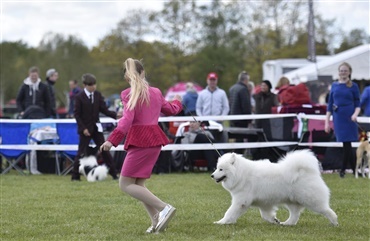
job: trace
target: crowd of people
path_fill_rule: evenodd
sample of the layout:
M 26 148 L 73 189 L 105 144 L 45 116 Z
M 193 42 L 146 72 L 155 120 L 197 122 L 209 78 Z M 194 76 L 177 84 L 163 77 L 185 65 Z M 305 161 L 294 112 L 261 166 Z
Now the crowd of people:
M 215 116 L 261 114 L 271 114 L 274 107 L 286 104 L 286 97 L 289 89 L 292 85 L 289 80 L 284 76 L 280 78 L 274 90 L 270 80 L 263 80 L 255 86 L 249 75 L 246 71 L 242 71 L 236 78 L 236 82 L 227 92 L 218 86 L 219 78 L 217 72 L 210 72 L 206 77 L 206 87 L 200 91 L 196 90 L 194 83 L 190 82 L 186 83 L 186 93 L 182 97 L 181 101 L 184 115 L 191 116 Z M 351 80 L 352 67 L 348 64 L 344 63 L 339 66 L 339 81 L 333 83 L 327 98 L 327 117 L 325 131 L 329 131 L 329 119 L 333 114 L 334 130 L 338 141 L 343 142 L 344 157 L 341 177 L 344 177 L 344 171 L 348 161 L 353 159 L 351 149 L 351 142 L 358 140 L 356 120 L 362 108 L 364 116 L 370 116 L 370 86 L 366 87 L 361 96 L 358 85 Z M 82 156 L 91 139 L 101 145 L 104 141 L 101 125 L 99 121 L 99 112 L 116 119 L 117 113 L 109 110 L 101 93 L 96 90 L 96 78 L 91 74 L 85 74 L 82 78 L 83 87 L 79 87 L 77 80 L 69 80 L 69 103 L 66 117 L 76 119 L 79 128 L 80 142 L 78 156 Z M 55 84 L 60 76 L 55 68 L 47 69 L 45 82 L 41 80 L 38 67 L 30 67 L 28 76 L 19 90 L 16 100 L 20 118 L 30 119 L 47 118 L 59 118 L 57 110 Z M 203 127 L 193 128 L 196 124 L 191 122 L 189 130 L 191 138 L 185 138 L 181 142 L 200 143 L 206 141 L 225 142 L 225 136 L 217 131 L 211 131 L 209 136 L 204 132 L 198 131 Z M 249 128 L 253 127 L 263 129 L 267 137 L 271 136 L 271 124 L 269 119 L 257 119 L 255 120 L 230 120 L 230 127 L 241 128 Z M 208 171 L 214 171 L 218 156 L 216 150 L 202 150 L 195 152 L 191 152 L 191 159 L 201 156 L 209 162 Z M 113 179 L 117 179 L 116 172 L 113 167 L 112 158 L 108 152 L 103 155 L 103 159 L 110 168 Z M 72 180 L 79 180 L 78 165 L 78 158 L 76 158 Z M 242 137 L 235 140 L 237 142 L 245 142 Z M 238 149 L 233 151 L 243 154 L 244 150 Z M 306 95 L 301 93 L 298 98 L 302 98 Z M 123 105 L 118 116 L 122 115 Z M 353 167 L 354 163 L 352 161 L 348 163 Z M 87 108 L 92 102 L 92 108 Z M 218 121 L 221 126 L 223 121 Z M 353 128 L 342 128 L 344 126 Z M 347 115 L 342 115 L 343 111 Z
M 40 77 L 40 71 L 38 67 L 34 66 L 29 69 L 27 78 L 23 82 L 16 97 L 16 102 L 18 113 L 18 118 L 23 119 L 38 119 L 47 118 L 58 119 L 59 115 L 57 109 L 57 97 L 55 87 L 55 85 L 59 77 L 59 74 L 55 68 L 47 69 L 45 81 L 42 81 Z M 75 96 L 81 91 L 77 80 L 69 80 L 69 103 L 66 118 L 73 118 Z

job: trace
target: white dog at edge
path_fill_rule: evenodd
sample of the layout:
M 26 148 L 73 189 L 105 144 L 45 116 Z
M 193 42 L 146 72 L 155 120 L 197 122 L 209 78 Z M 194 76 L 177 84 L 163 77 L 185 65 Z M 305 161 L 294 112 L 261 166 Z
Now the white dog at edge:
M 213 172 L 211 176 L 217 183 L 222 181 L 222 186 L 231 193 L 232 201 L 231 205 L 225 214 L 223 218 L 215 223 L 220 224 L 230 224 L 235 223 L 240 216 L 246 212 L 249 207 L 254 206 L 259 208 L 262 218 L 271 223 L 276 223 L 284 225 L 296 225 L 299 219 L 301 213 L 305 207 L 328 218 L 333 225 L 338 226 L 337 215 L 329 206 L 330 192 L 322 178 L 319 169 L 318 160 L 310 150 L 299 150 L 289 153 L 277 163 L 272 163 L 267 160 L 253 161 L 246 159 L 239 154 L 231 153 L 227 153 L 218 159 L 217 169 Z M 288 219 L 284 222 L 280 222 L 276 217 L 276 212 L 279 205 L 285 205 L 290 214 Z

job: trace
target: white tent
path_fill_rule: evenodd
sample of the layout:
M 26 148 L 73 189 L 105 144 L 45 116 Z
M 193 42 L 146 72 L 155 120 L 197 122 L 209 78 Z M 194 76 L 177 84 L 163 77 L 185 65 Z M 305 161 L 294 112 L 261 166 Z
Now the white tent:
M 344 51 L 333 56 L 316 63 L 313 63 L 301 68 L 285 73 L 284 76 L 291 80 L 291 82 L 296 84 L 301 82 L 305 82 L 318 79 L 318 76 L 332 76 L 333 80 L 338 78 L 338 66 L 343 62 L 349 63 L 352 67 L 352 71 L 351 79 L 361 80 L 363 79 L 370 80 L 370 44 L 366 44 Z

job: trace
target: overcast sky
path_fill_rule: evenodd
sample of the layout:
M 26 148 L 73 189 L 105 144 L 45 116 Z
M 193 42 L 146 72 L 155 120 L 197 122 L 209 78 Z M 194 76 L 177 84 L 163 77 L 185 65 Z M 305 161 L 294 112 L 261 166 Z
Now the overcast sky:
M 112 29 L 116 27 L 118 22 L 125 17 L 125 13 L 131 9 L 136 9 L 140 8 L 144 9 L 161 10 L 164 1 L 160 0 L 143 0 L 91 1 L 87 0 L 81 1 L 65 0 L 51 1 L 22 0 L 24 1 L 8 0 L 1 0 L 1 30 L 0 41 L 15 41 L 22 40 L 30 46 L 37 47 L 44 34 L 50 31 L 54 33 L 60 33 L 66 36 L 71 35 L 77 36 L 83 40 L 88 47 L 96 46 L 98 41 L 108 34 Z M 365 30 L 369 35 L 370 29 L 369 25 L 370 21 L 369 13 L 370 9 L 369 0 L 353 0 L 349 1 L 337 0 L 314 0 L 314 4 L 321 15 L 326 19 L 337 18 L 336 23 L 346 31 L 356 28 L 360 28 Z

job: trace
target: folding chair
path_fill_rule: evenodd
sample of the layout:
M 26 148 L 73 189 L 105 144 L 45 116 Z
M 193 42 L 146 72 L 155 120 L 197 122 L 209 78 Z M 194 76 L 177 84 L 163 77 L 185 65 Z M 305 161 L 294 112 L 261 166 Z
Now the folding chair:
M 269 159 L 272 162 L 276 162 L 282 157 L 286 154 L 286 151 L 281 149 L 278 147 L 262 147 L 258 148 L 255 148 L 251 150 L 251 152 L 253 160 L 265 159 Z M 266 134 L 262 128 L 258 128 L 256 129 L 252 129 L 245 131 L 250 135 L 254 136 L 253 138 L 254 140 L 256 135 L 257 137 L 256 143 L 257 142 L 266 143 L 270 141 L 266 135 Z
M 173 160 L 172 162 L 175 170 L 182 172 L 183 170 L 193 172 L 195 167 L 199 169 L 199 170 L 203 168 L 207 168 L 208 164 L 207 160 L 203 159 L 196 159 L 192 160 L 190 157 L 190 150 L 179 150 L 181 151 L 172 152 L 172 156 Z M 212 131 L 216 132 L 215 133 L 223 131 L 223 126 L 216 122 L 212 121 L 202 122 L 201 128 L 210 131 L 213 135 Z M 183 134 L 189 130 L 189 126 L 190 122 L 181 123 L 177 131 L 174 143 L 181 144 L 181 139 L 183 138 Z M 205 142 L 209 144 L 209 141 Z
M 30 124 L 30 132 L 29 137 L 28 144 L 38 145 L 39 144 L 58 144 L 58 139 L 56 131 L 56 123 L 44 123 L 34 122 Z M 38 166 L 38 162 L 37 155 L 40 154 L 45 153 L 45 151 L 39 152 L 35 150 L 31 150 L 28 160 L 26 161 L 27 167 L 31 174 L 40 174 L 39 169 L 46 171 L 50 171 L 50 169 L 47 170 L 47 166 Z M 59 164 L 54 157 L 55 161 L 55 170 L 58 175 L 59 172 Z M 51 165 L 50 163 L 46 163 L 44 164 Z M 51 155 L 55 156 L 54 154 Z
M 1 145 L 28 145 L 28 137 L 30 130 L 30 123 L 8 123 L 0 122 L 0 129 Z M 8 172 L 13 168 L 19 172 L 20 174 L 25 175 L 24 171 L 22 169 L 19 165 L 19 162 L 31 151 L 26 150 L 2 149 L 0 149 L 0 153 L 6 160 L 9 166 L 3 170 L 1 174 L 4 174 Z
M 75 123 L 57 123 L 56 125 L 57 133 L 59 137 L 59 144 L 64 145 L 78 145 L 79 143 L 79 136 L 77 132 L 77 124 Z M 59 159 L 59 155 L 64 157 L 71 162 L 71 165 L 67 166 L 57 174 L 62 175 L 67 175 L 73 168 L 74 160 L 77 154 L 77 151 L 74 151 L 66 150 L 64 151 L 58 151 L 56 156 L 58 165 L 60 163 Z

